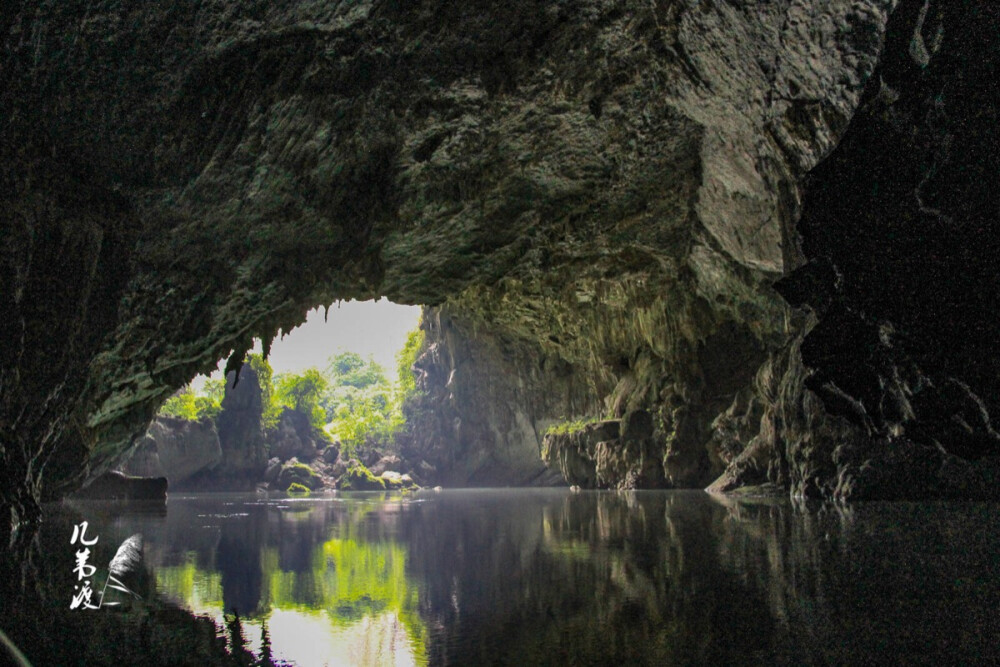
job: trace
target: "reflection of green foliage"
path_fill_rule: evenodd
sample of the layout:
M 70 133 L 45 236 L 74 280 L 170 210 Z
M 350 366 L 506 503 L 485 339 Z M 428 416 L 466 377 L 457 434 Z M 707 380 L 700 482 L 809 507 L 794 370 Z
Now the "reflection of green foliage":
M 282 572 L 277 567 L 278 559 L 277 548 L 268 548 L 263 559 L 269 578 L 267 591 L 272 607 L 313 612 L 318 608 L 324 609 L 335 626 L 349 626 L 364 618 L 386 613 L 395 614 L 403 623 L 421 663 L 423 647 L 426 640 L 423 625 L 418 612 L 418 588 L 410 584 L 406 576 L 406 552 L 404 546 L 388 541 L 369 542 L 348 538 L 334 538 L 315 547 L 312 556 L 312 566 L 308 572 Z
M 155 572 L 156 584 L 157 589 L 164 592 L 170 597 L 183 601 L 192 608 L 217 607 L 221 609 L 223 602 L 221 574 L 199 570 L 196 565 L 196 552 L 187 552 L 183 565 L 158 567 Z
M 287 489 L 287 493 L 290 495 L 310 495 L 311 493 L 309 488 L 297 482 L 292 482 Z
M 281 531 L 260 548 L 261 596 L 257 610 L 265 619 L 273 609 L 291 610 L 308 614 L 324 614 L 335 628 L 348 628 L 364 619 L 389 613 L 399 619 L 405 629 L 418 664 L 425 664 L 426 631 L 419 614 L 419 588 L 406 577 L 407 551 L 405 546 L 383 535 L 366 538 L 372 505 L 359 503 L 350 505 L 337 524 L 331 539 L 311 543 L 305 569 L 300 571 L 282 571 L 279 552 L 286 548 L 294 548 L 294 540 L 313 534 L 306 529 L 315 518 L 316 507 L 300 502 L 302 512 L 281 512 L 281 522 L 293 521 L 305 527 Z M 188 552 L 182 565 L 156 567 L 155 574 L 158 589 L 196 612 L 223 611 L 222 574 L 198 569 L 196 552 Z M 273 539 L 279 537 L 286 542 L 280 547 Z M 227 626 L 233 621 L 228 614 L 225 619 Z
M 212 394 L 206 395 L 196 394 L 191 385 L 187 385 L 165 401 L 158 414 L 180 418 L 194 421 L 206 418 L 214 419 L 220 411 L 220 404 L 221 398 L 215 398 Z M 214 393 L 214 387 L 209 390 Z

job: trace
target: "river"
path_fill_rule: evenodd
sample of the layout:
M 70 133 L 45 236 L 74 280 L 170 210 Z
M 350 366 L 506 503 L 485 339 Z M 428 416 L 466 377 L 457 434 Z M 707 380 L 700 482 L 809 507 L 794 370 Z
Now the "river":
M 984 663 L 1000 660 L 1000 507 L 982 503 L 869 503 L 849 507 L 797 504 L 785 499 L 716 498 L 700 491 L 572 492 L 568 489 L 424 491 L 413 495 L 353 494 L 299 499 L 243 494 L 171 494 L 164 509 L 80 501 L 49 505 L 33 558 L 29 585 L 5 596 L 2 627 L 35 664 L 239 664 L 351 665 L 912 664 Z M 101 609 L 68 608 L 81 580 L 72 532 L 84 520 L 88 546 L 96 605 L 117 546 L 136 532 L 144 536 L 144 563 L 130 574 L 130 594 L 107 587 Z

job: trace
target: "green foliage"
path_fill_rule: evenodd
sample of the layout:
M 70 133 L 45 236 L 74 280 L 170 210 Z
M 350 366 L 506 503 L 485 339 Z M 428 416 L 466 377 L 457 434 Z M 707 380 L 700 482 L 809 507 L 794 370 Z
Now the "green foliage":
M 310 495 L 311 493 L 309 488 L 297 482 L 292 482 L 288 487 L 286 492 L 290 495 Z
M 279 488 L 286 485 L 297 484 L 309 489 L 313 489 L 320 488 L 323 484 L 322 480 L 316 472 L 307 465 L 300 463 L 287 466 L 281 470 L 278 480 Z
M 398 386 L 404 398 L 416 392 L 415 380 L 412 368 L 424 345 L 425 337 L 423 330 L 418 327 L 409 333 L 404 346 L 396 356 L 397 366 Z
M 591 417 L 587 418 L 566 421 L 553 425 L 546 429 L 545 435 L 562 435 L 572 433 L 581 430 L 591 424 L 595 424 L 604 420 L 599 417 Z
M 340 481 L 340 490 L 385 490 L 385 484 L 383 479 L 375 477 L 368 468 L 360 463 L 349 468 Z
M 259 354 L 248 354 L 246 361 L 257 374 L 261 390 L 262 408 L 262 425 L 267 430 L 273 429 L 277 424 L 281 411 L 281 406 L 274 399 L 273 370 L 268 361 Z
M 305 414 L 317 428 L 322 429 L 326 421 L 326 414 L 319 401 L 330 384 L 318 369 L 307 369 L 302 374 L 287 374 L 279 375 L 276 379 L 275 402 Z
M 343 444 L 345 453 L 349 456 L 365 445 L 391 449 L 397 434 L 405 422 L 400 406 L 399 392 L 389 381 L 382 367 L 370 359 L 366 363 L 357 353 L 345 352 L 331 358 L 327 370 L 330 380 L 330 385 L 321 402 L 326 414 L 327 430 L 338 437 Z
M 326 371 L 327 376 L 331 377 L 331 383 L 336 386 L 350 386 L 362 389 L 376 385 L 383 385 L 388 384 L 384 371 L 381 366 L 371 359 L 366 362 L 355 352 L 345 352 L 336 355 L 330 359 Z
M 159 410 L 159 415 L 170 416 L 195 421 L 207 418 L 214 419 L 220 411 L 220 404 L 221 398 L 214 398 L 212 394 L 206 395 L 196 394 L 189 383 L 168 399 Z

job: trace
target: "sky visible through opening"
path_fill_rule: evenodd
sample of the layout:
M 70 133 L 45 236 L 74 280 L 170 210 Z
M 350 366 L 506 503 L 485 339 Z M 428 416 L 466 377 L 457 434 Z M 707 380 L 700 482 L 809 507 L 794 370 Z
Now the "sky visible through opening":
M 419 306 L 404 306 L 383 299 L 379 301 L 347 301 L 332 305 L 326 322 L 323 307 L 309 311 L 305 323 L 273 341 L 268 360 L 275 374 L 288 373 L 299 373 L 311 367 L 324 369 L 330 356 L 345 351 L 356 352 L 365 359 L 372 358 L 385 369 L 387 378 L 394 381 L 396 363 L 395 356 L 403 347 L 408 333 L 418 326 L 421 310 Z M 200 376 L 191 383 L 197 389 L 203 385 L 206 377 Z M 257 340 L 253 352 L 261 353 L 261 344 Z M 221 371 L 216 371 L 211 377 L 222 378 Z M 219 367 L 224 367 L 226 360 L 222 360 Z

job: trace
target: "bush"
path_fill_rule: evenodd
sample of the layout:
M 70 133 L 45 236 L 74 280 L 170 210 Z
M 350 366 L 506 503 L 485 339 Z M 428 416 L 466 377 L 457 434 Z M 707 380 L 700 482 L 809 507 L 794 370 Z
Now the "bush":
M 275 402 L 307 415 L 311 423 L 321 430 L 326 422 L 324 410 L 320 407 L 320 399 L 329 384 L 326 378 L 316 369 L 308 369 L 300 374 L 278 376 L 276 384 Z
M 214 419 L 219 413 L 221 409 L 220 405 L 221 397 L 217 398 L 213 395 L 202 395 L 196 394 L 190 384 L 182 388 L 167 400 L 161 407 L 158 414 L 168 416 L 177 417 L 191 421 L 195 421 L 207 418 Z
M 563 435 L 575 432 L 581 430 L 589 425 L 603 421 L 601 417 L 591 417 L 574 420 L 568 420 L 551 426 L 546 429 L 545 435 Z
M 262 427 L 266 430 L 274 429 L 277 425 L 281 411 L 281 407 L 275 400 L 273 382 L 273 370 L 268 361 L 261 354 L 249 354 L 245 360 L 257 374 L 261 392 L 262 410 Z

